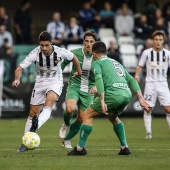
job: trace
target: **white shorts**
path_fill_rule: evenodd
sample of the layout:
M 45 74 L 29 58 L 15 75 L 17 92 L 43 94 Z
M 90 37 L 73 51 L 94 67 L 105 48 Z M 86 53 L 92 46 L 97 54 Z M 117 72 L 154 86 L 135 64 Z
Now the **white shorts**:
M 34 89 L 33 87 L 32 94 L 30 104 L 33 105 L 37 105 L 44 104 L 46 99 L 46 94 L 50 91 L 52 91 L 58 95 L 58 99 L 61 94 L 63 86 L 63 81 L 59 80 L 55 80 L 57 79 L 48 81 L 40 82 L 35 82 Z
M 157 97 L 161 106 L 170 106 L 170 91 L 168 85 L 168 83 L 164 81 L 165 82 L 146 82 L 145 87 L 144 93 L 144 97 L 148 104 L 152 107 L 154 107 L 156 102 Z

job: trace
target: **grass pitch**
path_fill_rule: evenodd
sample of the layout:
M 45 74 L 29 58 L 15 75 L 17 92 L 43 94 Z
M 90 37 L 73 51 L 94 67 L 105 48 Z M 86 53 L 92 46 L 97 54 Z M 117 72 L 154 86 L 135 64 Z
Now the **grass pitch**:
M 94 127 L 86 146 L 88 153 L 86 156 L 73 157 L 67 156 L 68 150 L 61 145 L 61 141 L 58 136 L 58 132 L 63 120 L 61 119 L 51 119 L 42 126 L 40 130 L 37 131 L 41 139 L 41 145 L 35 150 L 22 153 L 17 153 L 16 151 L 20 146 L 26 119 L 7 120 L 5 119 L 0 120 L 0 169 L 3 170 L 52 170 L 90 170 L 161 170 L 170 170 L 170 129 L 169 129 L 165 118 L 154 118 L 152 122 L 153 135 L 153 139 L 149 140 L 144 139 L 145 135 L 145 131 L 142 118 L 121 118 L 125 126 L 128 144 L 132 154 L 128 156 L 121 156 L 116 154 L 119 152 L 120 144 L 113 130 L 111 123 L 106 119 L 96 118 L 94 121 Z M 78 139 L 78 134 L 72 141 L 72 145 L 76 146 Z

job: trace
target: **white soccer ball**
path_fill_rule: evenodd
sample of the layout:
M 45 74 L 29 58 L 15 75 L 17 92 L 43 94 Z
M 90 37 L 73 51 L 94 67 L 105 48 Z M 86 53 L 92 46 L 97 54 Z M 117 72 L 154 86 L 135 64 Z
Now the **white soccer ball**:
M 37 148 L 40 144 L 40 138 L 38 134 L 34 132 L 28 132 L 23 136 L 22 140 L 23 144 L 28 150 L 32 150 Z

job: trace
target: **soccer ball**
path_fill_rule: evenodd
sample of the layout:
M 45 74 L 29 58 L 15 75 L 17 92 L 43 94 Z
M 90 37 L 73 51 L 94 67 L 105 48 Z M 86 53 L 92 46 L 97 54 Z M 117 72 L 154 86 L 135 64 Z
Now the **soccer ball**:
M 24 146 L 29 150 L 33 150 L 37 148 L 40 144 L 40 138 L 38 134 L 34 132 L 28 132 L 23 136 L 22 141 Z

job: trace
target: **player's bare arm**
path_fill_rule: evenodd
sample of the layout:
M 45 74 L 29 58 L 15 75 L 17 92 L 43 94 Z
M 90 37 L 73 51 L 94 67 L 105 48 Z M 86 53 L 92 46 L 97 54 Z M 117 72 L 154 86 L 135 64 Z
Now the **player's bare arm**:
M 15 71 L 15 79 L 12 83 L 13 88 L 14 87 L 18 87 L 20 83 L 20 78 L 23 70 L 24 69 L 20 66 L 19 65 Z
M 139 84 L 140 80 L 140 76 L 139 76 L 142 70 L 142 67 L 138 65 L 136 68 L 135 77 L 136 80 Z
M 104 99 L 104 93 L 101 93 L 100 96 L 100 100 L 102 111 L 105 115 L 108 115 L 108 111 L 107 106 Z

